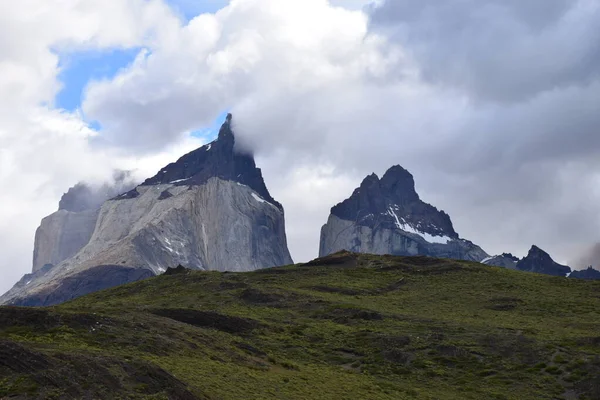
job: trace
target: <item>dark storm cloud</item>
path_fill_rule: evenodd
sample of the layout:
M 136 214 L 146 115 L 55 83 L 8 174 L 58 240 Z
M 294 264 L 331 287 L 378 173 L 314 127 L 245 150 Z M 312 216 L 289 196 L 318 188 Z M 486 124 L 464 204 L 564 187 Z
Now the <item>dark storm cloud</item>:
M 585 85 L 598 77 L 600 57 L 600 3 L 594 0 L 472 0 L 453 1 L 437 0 L 393 0 L 372 9 L 372 28 L 390 35 L 409 49 L 421 64 L 423 77 L 437 84 L 446 85 L 464 90 L 474 97 L 504 101 L 524 100 L 544 91 L 575 85 Z

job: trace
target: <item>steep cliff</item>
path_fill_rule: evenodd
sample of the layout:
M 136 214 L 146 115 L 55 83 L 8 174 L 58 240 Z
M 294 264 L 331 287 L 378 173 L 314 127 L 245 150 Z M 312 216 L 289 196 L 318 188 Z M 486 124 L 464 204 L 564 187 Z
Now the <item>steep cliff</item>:
M 73 255 L 63 260 L 43 274 L 33 274 L 26 284 L 17 286 L 0 298 L 0 302 L 16 304 L 53 304 L 72 298 L 74 287 L 78 287 L 78 282 L 86 282 L 79 294 L 161 273 L 180 264 L 194 270 L 247 271 L 292 263 L 286 240 L 283 208 L 270 195 L 264 183 L 261 172 L 255 165 L 252 155 L 236 152 L 230 115 L 219 131 L 218 139 L 184 156 L 177 161 L 160 170 L 158 174 L 131 190 L 106 201 L 89 219 L 95 222 L 89 240 Z M 59 259 L 64 253 L 55 251 L 53 244 L 61 242 L 61 238 L 53 237 L 50 230 L 48 243 L 49 253 Z M 61 232 L 61 237 L 70 235 L 78 237 L 71 225 L 53 232 Z M 98 266 L 112 272 L 98 273 Z M 148 271 L 144 273 L 130 272 L 134 269 Z M 80 243 L 86 241 L 82 233 Z
M 74 255 L 89 242 L 95 227 L 100 208 L 105 201 L 125 191 L 132 189 L 135 185 L 128 172 L 116 171 L 111 182 L 96 186 L 80 183 L 69 189 L 60 199 L 58 211 L 43 219 L 35 235 L 32 273 L 37 272 L 47 265 L 56 265 Z
M 479 261 L 489 256 L 482 249 L 471 242 L 460 238 L 454 229 L 449 216 L 433 206 L 422 201 L 416 191 L 413 176 L 401 166 L 394 166 L 387 171 L 380 180 L 375 174 L 366 177 L 350 198 L 333 207 L 328 220 L 321 230 L 320 257 L 342 250 L 364 253 L 404 255 L 422 255 Z

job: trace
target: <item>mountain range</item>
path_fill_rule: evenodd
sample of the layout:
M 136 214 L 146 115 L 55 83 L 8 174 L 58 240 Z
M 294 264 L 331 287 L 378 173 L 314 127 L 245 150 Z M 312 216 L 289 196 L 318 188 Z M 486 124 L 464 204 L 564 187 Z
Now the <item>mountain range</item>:
M 60 199 L 58 211 L 43 219 L 35 235 L 32 273 L 27 274 L 0 298 L 0 304 L 45 306 L 60 303 L 88 293 L 164 273 L 168 268 L 182 265 L 191 269 L 241 272 L 292 264 L 286 237 L 283 206 L 271 196 L 252 155 L 236 147 L 232 117 L 230 113 L 220 129 L 217 139 L 183 156 L 140 184 L 134 183 L 127 172 L 117 172 L 113 184 L 96 187 L 81 183 L 72 188 Z M 396 164 L 380 178 L 374 174 L 367 176 L 348 198 L 332 208 L 329 218 L 321 230 L 319 256 L 323 257 L 344 250 L 360 253 L 403 256 L 426 256 L 480 262 L 487 265 L 557 276 L 586 279 L 600 279 L 600 270 L 573 271 L 567 266 L 557 264 L 543 249 L 533 246 L 525 258 L 520 259 L 508 253 L 491 256 L 480 247 L 457 233 L 448 214 L 423 201 L 416 191 L 413 174 Z

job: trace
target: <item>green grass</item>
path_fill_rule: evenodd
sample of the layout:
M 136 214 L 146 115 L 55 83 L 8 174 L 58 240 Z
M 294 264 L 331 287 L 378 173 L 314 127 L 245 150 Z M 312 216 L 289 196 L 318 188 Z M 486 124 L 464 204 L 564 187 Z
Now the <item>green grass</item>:
M 184 275 L 162 276 L 85 296 L 65 304 L 42 310 L 0 308 L 0 356 L 22 353 L 23 366 L 17 367 L 0 357 L 0 396 L 20 395 L 24 398 L 90 398 L 334 399 L 600 399 L 600 282 L 590 282 L 525 273 L 460 261 L 402 257 L 338 254 L 322 262 L 246 273 L 196 272 Z

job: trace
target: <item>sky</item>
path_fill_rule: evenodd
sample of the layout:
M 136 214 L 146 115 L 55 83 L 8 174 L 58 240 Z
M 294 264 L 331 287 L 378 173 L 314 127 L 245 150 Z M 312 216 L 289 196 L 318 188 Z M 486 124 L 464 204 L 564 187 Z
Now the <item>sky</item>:
M 232 112 L 238 141 L 253 151 L 271 194 L 285 207 L 288 243 L 295 261 L 306 261 L 317 256 L 320 228 L 326 221 L 331 207 L 349 196 L 368 173 L 383 174 L 391 165 L 400 164 L 413 173 L 421 198 L 449 213 L 458 233 L 492 254 L 510 252 L 522 258 L 534 243 L 549 252 L 557 261 L 579 267 L 600 262 L 600 108 L 600 3 L 596 0 L 375 0 L 230 0 L 69 0 L 58 2 L 27 0 L 0 3 L 0 187 L 0 292 L 4 292 L 31 268 L 34 233 L 42 218 L 56 211 L 61 194 L 80 180 L 98 184 L 110 180 L 115 169 L 133 170 L 138 179 L 150 176 L 168 163 L 212 139 L 226 112 Z

